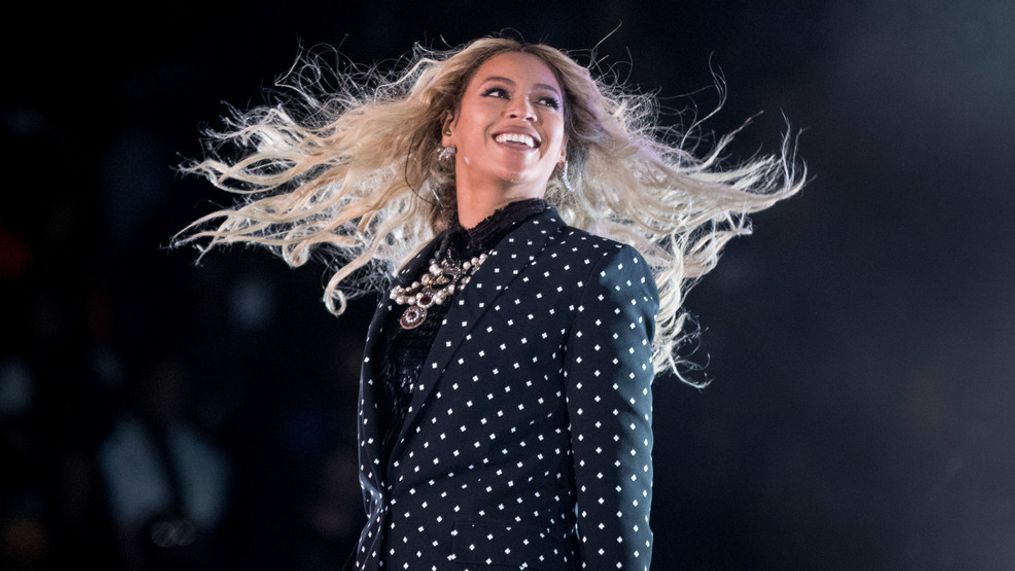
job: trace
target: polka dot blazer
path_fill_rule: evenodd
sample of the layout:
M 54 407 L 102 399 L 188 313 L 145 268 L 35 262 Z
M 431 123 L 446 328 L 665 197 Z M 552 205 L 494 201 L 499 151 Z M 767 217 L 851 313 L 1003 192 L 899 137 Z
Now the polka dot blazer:
M 379 425 L 380 363 L 373 360 L 387 315 L 398 307 L 391 299 L 382 299 L 369 327 L 361 373 L 358 412 L 359 477 L 367 519 L 347 568 L 438 571 L 512 568 L 534 570 L 649 570 L 653 543 L 650 519 L 653 480 L 652 379 L 651 347 L 659 298 L 648 264 L 634 247 L 565 225 L 552 207 L 516 226 L 497 245 L 469 283 L 453 300 L 415 385 L 409 411 L 388 459 L 380 456 L 384 427 Z M 398 273 L 396 283 L 404 286 L 420 275 L 440 240 L 436 237 Z

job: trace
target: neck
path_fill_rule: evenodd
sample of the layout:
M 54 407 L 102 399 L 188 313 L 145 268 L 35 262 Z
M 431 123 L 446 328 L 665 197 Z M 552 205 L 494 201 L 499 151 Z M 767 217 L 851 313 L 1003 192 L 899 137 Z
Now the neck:
M 464 191 L 460 185 L 457 190 L 457 200 L 458 222 L 464 228 L 469 229 L 473 228 L 481 221 L 498 209 L 505 205 L 518 200 L 530 198 L 544 198 L 544 191 L 537 192 L 533 190 L 516 187 L 502 190 L 494 190 L 486 192 L 476 192 Z

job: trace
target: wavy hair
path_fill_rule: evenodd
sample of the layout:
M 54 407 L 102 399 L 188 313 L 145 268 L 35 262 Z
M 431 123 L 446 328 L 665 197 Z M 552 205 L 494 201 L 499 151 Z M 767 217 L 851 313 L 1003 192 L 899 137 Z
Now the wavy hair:
M 318 257 L 334 271 L 324 290 L 326 309 L 337 316 L 346 310 L 346 299 L 389 288 L 399 267 L 457 217 L 453 169 L 437 159 L 443 114 L 455 110 L 473 73 L 484 61 L 503 52 L 524 52 L 541 58 L 555 74 L 564 92 L 564 118 L 571 191 L 566 191 L 557 174 L 549 181 L 545 196 L 568 225 L 634 246 L 651 266 L 661 296 L 652 357 L 656 374 L 670 370 L 683 382 L 701 388 L 709 384 L 688 378 L 681 369 L 703 369 L 679 354 L 679 347 L 700 333 L 685 326 L 695 320 L 682 306 L 688 291 L 715 266 L 727 241 L 752 232 L 748 215 L 799 192 L 806 180 L 806 164 L 796 165 L 795 148 L 788 129 L 778 155 L 766 155 L 724 170 L 721 153 L 742 127 L 722 137 L 709 152 L 698 158 L 689 142 L 701 120 L 682 133 L 658 125 L 659 100 L 597 77 L 566 53 L 548 45 L 488 36 L 444 52 L 415 45 L 407 62 L 386 72 L 377 66 L 336 68 L 334 88 L 323 86 L 324 70 L 315 57 L 297 57 L 295 65 L 275 85 L 292 89 L 296 95 L 243 112 L 230 107 L 226 131 L 203 130 L 206 158 L 178 164 L 178 172 L 205 176 L 217 188 L 242 195 L 235 205 L 198 218 L 173 236 L 171 248 L 208 237 L 195 264 L 214 246 L 240 242 L 267 247 L 294 268 Z M 232 161 L 218 157 L 217 150 L 227 142 L 252 151 Z

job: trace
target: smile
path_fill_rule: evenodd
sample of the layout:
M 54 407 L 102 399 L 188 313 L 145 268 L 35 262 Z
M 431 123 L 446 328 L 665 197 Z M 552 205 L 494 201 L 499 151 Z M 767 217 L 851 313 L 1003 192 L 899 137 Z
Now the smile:
M 530 135 L 518 133 L 502 133 L 493 138 L 498 143 L 517 150 L 532 150 L 538 147 L 538 142 Z

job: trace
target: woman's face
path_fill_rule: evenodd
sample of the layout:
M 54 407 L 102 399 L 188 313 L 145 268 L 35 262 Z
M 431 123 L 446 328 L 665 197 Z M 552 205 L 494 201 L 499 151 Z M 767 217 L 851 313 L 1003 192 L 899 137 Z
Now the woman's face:
M 552 70 L 538 56 L 517 52 L 505 52 L 492 57 L 483 63 L 472 76 L 461 99 L 457 116 L 445 126 L 442 145 L 456 145 L 456 179 L 460 187 L 474 188 L 492 184 L 500 188 L 515 186 L 532 187 L 533 192 L 525 194 L 542 196 L 555 167 L 565 156 L 563 92 Z M 452 135 L 446 134 L 449 126 Z

